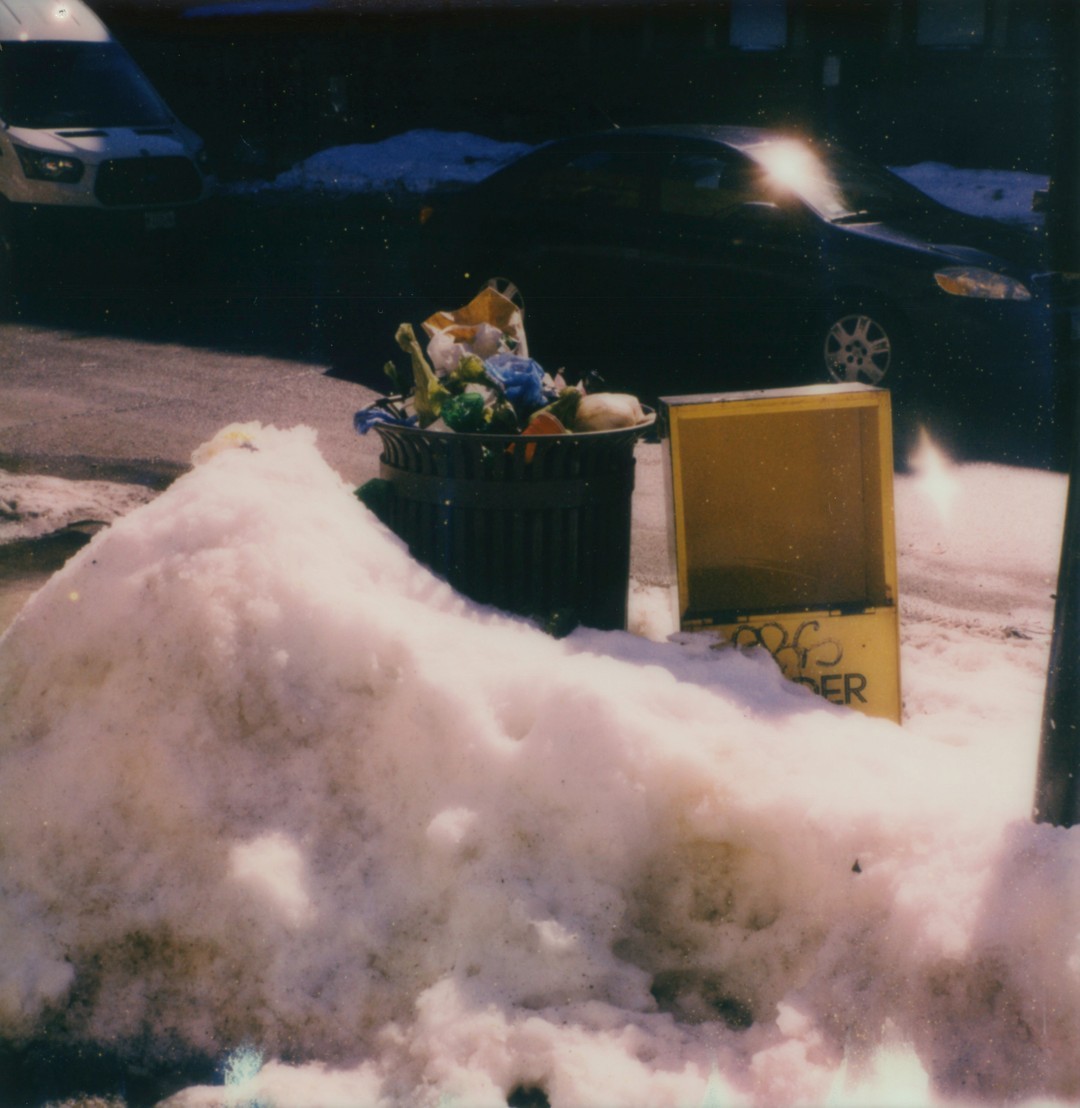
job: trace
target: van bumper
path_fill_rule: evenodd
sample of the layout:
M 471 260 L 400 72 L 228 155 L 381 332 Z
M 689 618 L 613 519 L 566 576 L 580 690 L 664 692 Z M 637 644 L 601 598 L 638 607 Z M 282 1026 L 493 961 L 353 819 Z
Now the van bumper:
M 0 229 L 8 241 L 8 285 L 18 292 L 32 293 L 48 289 L 51 295 L 74 289 L 112 290 L 120 288 L 182 285 L 198 279 L 204 268 L 208 238 L 203 204 L 181 208 L 111 211 L 98 209 L 5 203 L 0 206 Z
M 136 209 L 106 209 L 98 207 L 9 203 L 0 208 L 0 214 L 8 228 L 23 244 L 29 245 L 37 238 L 49 239 L 51 245 L 61 245 L 66 241 L 76 244 L 92 244 L 115 245 L 122 242 L 137 243 L 173 232 L 182 232 L 197 229 L 204 224 L 204 203 Z

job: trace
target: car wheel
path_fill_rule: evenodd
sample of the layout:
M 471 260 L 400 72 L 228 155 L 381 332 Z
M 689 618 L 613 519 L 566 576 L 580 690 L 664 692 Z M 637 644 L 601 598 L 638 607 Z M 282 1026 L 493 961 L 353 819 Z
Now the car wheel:
M 857 308 L 853 310 L 833 313 L 825 334 L 823 353 L 825 368 L 830 380 L 840 382 L 859 382 L 882 387 L 895 364 L 895 327 L 880 313 Z

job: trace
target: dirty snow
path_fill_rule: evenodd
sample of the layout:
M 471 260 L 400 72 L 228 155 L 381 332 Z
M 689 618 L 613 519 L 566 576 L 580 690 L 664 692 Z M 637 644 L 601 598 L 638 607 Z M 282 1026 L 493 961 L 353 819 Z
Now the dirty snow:
M 502 142 L 465 132 L 446 132 L 419 129 L 373 143 L 333 147 L 319 152 L 300 162 L 268 183 L 227 185 L 230 191 L 313 191 L 335 193 L 398 191 L 421 193 L 439 185 L 475 183 L 532 148 L 526 144 Z
M 17 474 L 0 470 L 0 544 L 38 538 L 80 523 L 108 523 L 154 497 L 154 491 L 141 486 L 117 482 L 89 480 L 76 481 L 36 474 Z

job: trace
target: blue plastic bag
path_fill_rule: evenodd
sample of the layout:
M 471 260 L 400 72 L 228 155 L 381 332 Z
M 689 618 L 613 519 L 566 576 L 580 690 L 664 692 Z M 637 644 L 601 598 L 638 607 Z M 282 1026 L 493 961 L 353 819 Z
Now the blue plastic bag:
M 503 391 L 506 397 L 520 413 L 528 414 L 545 405 L 549 399 L 544 390 L 545 371 L 535 360 L 510 354 L 497 354 L 485 360 L 484 364 L 487 374 Z
M 382 408 L 372 407 L 355 412 L 354 418 L 354 428 L 358 434 L 365 435 L 378 423 L 389 423 L 410 426 L 417 424 L 417 417 L 404 417 Z

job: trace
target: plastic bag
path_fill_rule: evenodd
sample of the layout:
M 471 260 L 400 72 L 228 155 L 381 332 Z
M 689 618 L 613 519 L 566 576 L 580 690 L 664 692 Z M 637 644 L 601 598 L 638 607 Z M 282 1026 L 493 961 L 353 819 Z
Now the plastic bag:
M 551 398 L 545 390 L 546 374 L 542 367 L 532 359 L 504 353 L 486 359 L 484 363 L 487 374 L 501 389 L 503 393 L 521 415 L 526 416 L 547 404 Z
M 473 352 L 485 360 L 500 353 L 510 353 L 522 357 L 529 356 L 522 309 L 509 298 L 491 287 L 486 287 L 466 305 L 454 311 L 438 311 L 421 324 L 428 337 L 427 354 L 436 372 L 445 373 L 454 369 L 465 354 Z

